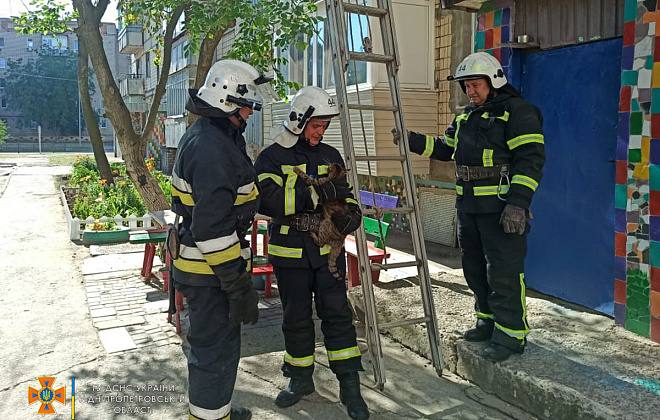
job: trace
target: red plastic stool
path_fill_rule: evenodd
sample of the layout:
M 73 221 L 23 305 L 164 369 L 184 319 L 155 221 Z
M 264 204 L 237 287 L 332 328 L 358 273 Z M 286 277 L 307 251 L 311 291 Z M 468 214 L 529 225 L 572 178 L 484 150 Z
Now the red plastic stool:
M 272 295 L 272 281 L 273 267 L 270 263 L 266 265 L 253 267 L 252 272 L 252 276 L 259 275 L 265 275 L 265 288 L 264 286 L 265 293 L 265 297 L 270 298 Z

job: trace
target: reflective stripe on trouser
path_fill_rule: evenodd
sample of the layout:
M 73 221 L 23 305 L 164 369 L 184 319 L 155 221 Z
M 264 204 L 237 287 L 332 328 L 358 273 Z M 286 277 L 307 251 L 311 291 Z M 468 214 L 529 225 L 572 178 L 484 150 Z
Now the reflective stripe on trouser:
M 191 349 L 188 357 L 189 391 L 189 409 L 191 414 L 199 419 L 208 420 L 222 419 L 230 415 L 232 397 L 240 355 L 240 327 L 229 326 L 229 304 L 226 294 L 218 287 L 184 285 L 175 281 L 175 287 L 186 297 L 190 325 L 187 337 Z
M 492 341 L 514 349 L 525 344 L 525 337 L 529 330 L 526 317 L 524 278 L 524 260 L 527 250 L 526 235 L 506 234 L 499 223 L 500 213 L 470 214 L 458 211 L 458 238 L 461 249 L 464 274 L 468 285 L 475 295 L 475 310 L 478 317 L 486 318 L 491 314 L 496 328 L 493 335 Z
M 314 301 L 317 315 L 321 320 L 321 328 L 331 370 L 337 375 L 362 370 L 361 357 L 357 345 L 355 328 L 352 323 L 352 313 L 348 305 L 345 283 L 337 281 L 328 270 L 327 264 L 317 268 L 293 268 L 273 267 L 278 281 L 278 288 L 283 308 L 283 323 L 282 328 L 285 339 L 285 357 L 282 369 L 286 377 L 304 377 L 311 376 L 314 370 L 315 330 L 312 318 L 312 298 Z M 339 271 L 346 270 L 342 262 Z

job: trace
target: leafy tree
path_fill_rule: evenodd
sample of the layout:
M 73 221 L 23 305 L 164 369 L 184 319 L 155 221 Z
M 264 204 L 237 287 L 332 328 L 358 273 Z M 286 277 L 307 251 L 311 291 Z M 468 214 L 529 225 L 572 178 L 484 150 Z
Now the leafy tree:
M 41 50 L 37 59 L 26 61 L 22 59 L 7 61 L 8 68 L 5 91 L 12 108 L 22 112 L 26 121 L 33 120 L 45 128 L 53 130 L 57 134 L 66 136 L 78 134 L 78 114 L 77 57 L 75 53 L 64 51 Z
M 92 74 L 89 68 L 89 58 L 83 42 L 79 40 L 77 60 L 73 61 L 76 56 L 73 52 L 70 58 L 70 67 L 66 67 L 69 72 L 75 70 L 75 75 L 78 82 L 78 92 L 75 92 L 75 84 L 68 82 L 74 87 L 72 95 L 68 96 L 69 102 L 74 98 L 79 98 L 83 116 L 96 161 L 102 178 L 106 180 L 109 184 L 113 183 L 112 171 L 103 147 L 103 140 L 98 124 L 98 117 L 93 109 L 91 96 L 95 91 L 94 84 L 90 84 L 90 78 Z M 49 33 L 62 34 L 72 30 L 67 25 L 67 21 L 63 19 L 59 20 L 54 20 L 37 24 L 30 28 L 26 27 L 19 28 L 22 33 L 42 32 L 45 36 Z M 58 14 L 57 10 L 50 10 L 50 15 Z M 66 79 L 75 80 L 68 72 Z M 32 105 L 41 105 L 37 100 Z M 24 111 L 24 115 L 33 115 L 31 114 Z M 76 103 L 76 114 L 79 113 Z M 50 105 L 50 109 L 57 109 Z M 76 115 L 76 122 L 80 116 Z M 45 79 L 41 76 L 36 79 Z
M 39 8 L 16 19 L 16 23 L 28 31 L 46 32 L 66 21 L 77 19 L 78 23 L 75 32 L 86 45 L 106 106 L 106 114 L 113 124 L 127 167 L 127 171 L 149 210 L 154 211 L 166 209 L 169 205 L 156 181 L 150 174 L 144 162 L 144 156 L 147 142 L 152 132 L 159 105 L 164 94 L 169 73 L 174 29 L 185 10 L 185 30 L 190 42 L 187 54 L 198 54 L 198 64 L 193 87 L 201 87 L 213 62 L 215 51 L 227 28 L 236 27 L 238 34 L 237 41 L 230 56 L 250 59 L 251 63 L 263 71 L 274 71 L 276 75 L 275 89 L 281 94 L 286 91 L 286 87 L 297 85 L 285 82 L 277 67 L 285 59 L 273 57 L 274 43 L 285 50 L 291 43 L 302 49 L 307 46 L 302 40 L 313 33 L 317 19 L 311 15 L 316 9 L 313 0 L 264 0 L 256 1 L 234 0 L 117 0 L 124 24 L 138 24 L 158 42 L 154 51 L 155 61 L 161 70 L 144 127 L 140 132 L 135 130 L 131 121 L 130 113 L 119 92 L 103 48 L 99 22 L 109 4 L 109 0 L 71 0 L 74 12 L 66 12 L 64 5 L 54 0 L 36 0 L 31 3 Z
M 3 120 L 2 122 L 0 119 L 0 147 L 7 140 L 9 136 L 7 132 L 7 127 Z

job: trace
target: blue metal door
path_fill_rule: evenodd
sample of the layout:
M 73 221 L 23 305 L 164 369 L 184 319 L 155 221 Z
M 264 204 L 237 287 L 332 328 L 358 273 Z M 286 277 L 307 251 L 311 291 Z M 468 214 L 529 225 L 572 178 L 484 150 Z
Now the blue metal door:
M 544 170 L 544 177 L 532 203 L 533 216 L 526 267 L 526 279 L 529 286 L 540 291 L 611 315 L 613 311 L 614 289 L 614 222 L 615 160 L 621 67 L 622 39 L 605 41 L 529 54 L 521 57 L 521 89 L 524 97 L 539 107 L 544 117 L 544 130 L 547 161 Z

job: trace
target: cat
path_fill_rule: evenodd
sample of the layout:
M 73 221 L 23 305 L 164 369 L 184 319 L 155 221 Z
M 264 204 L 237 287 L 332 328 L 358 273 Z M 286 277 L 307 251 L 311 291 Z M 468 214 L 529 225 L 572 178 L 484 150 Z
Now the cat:
M 319 247 L 330 245 L 330 252 L 328 256 L 328 268 L 332 275 L 339 281 L 344 280 L 344 276 L 339 271 L 337 267 L 337 260 L 341 254 L 346 236 L 340 233 L 337 229 L 332 220 L 332 215 L 337 214 L 348 213 L 348 207 L 345 199 L 334 199 L 323 202 L 323 218 L 320 223 L 318 233 L 310 232 L 310 236 Z M 318 186 L 334 180 L 344 178 L 347 174 L 349 170 L 336 163 L 328 163 L 328 176 L 321 178 L 313 178 L 308 175 L 297 167 L 294 168 L 294 172 L 305 181 L 307 185 Z

